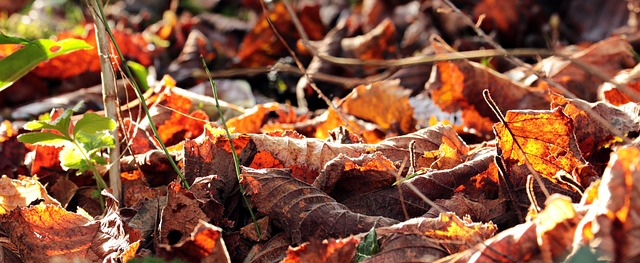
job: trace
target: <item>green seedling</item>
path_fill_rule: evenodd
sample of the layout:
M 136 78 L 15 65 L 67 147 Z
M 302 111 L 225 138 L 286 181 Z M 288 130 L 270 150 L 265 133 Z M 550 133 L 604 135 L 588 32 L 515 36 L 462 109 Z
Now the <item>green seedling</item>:
M 360 262 L 364 261 L 368 259 L 372 256 L 379 252 L 379 246 L 377 240 L 377 234 L 375 230 L 375 225 L 364 237 L 357 246 L 357 252 L 355 262 Z
M 97 183 L 98 191 L 106 188 L 107 186 L 100 173 L 98 172 L 97 165 L 105 165 L 109 163 L 97 153 L 107 148 L 113 148 L 115 144 L 115 139 L 108 133 L 116 128 L 116 123 L 112 119 L 93 113 L 86 113 L 73 127 L 71 124 L 71 118 L 73 114 L 73 110 L 67 108 L 59 117 L 54 120 L 36 120 L 25 123 L 24 128 L 34 132 L 18 135 L 18 141 L 25 143 L 58 147 L 63 147 L 59 155 L 59 158 L 62 168 L 66 170 L 73 169 L 77 170 L 77 175 L 87 171 L 91 171 Z

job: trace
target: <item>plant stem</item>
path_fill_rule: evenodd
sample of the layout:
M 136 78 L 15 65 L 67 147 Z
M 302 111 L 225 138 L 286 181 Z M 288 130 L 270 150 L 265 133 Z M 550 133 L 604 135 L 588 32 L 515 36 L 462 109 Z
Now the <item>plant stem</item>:
M 94 21 L 95 34 L 101 67 L 102 90 L 103 96 L 103 102 L 105 109 L 105 115 L 115 121 L 117 121 L 117 110 L 115 76 L 114 70 L 111 64 L 111 57 L 109 41 L 105 28 L 106 22 L 103 15 L 98 14 L 95 10 L 100 9 L 102 4 L 97 0 L 93 1 L 89 0 L 88 2 Z M 118 128 L 109 132 L 113 138 L 115 143 L 114 148 L 109 149 L 110 166 L 109 169 L 109 178 L 110 186 L 113 192 L 114 197 L 119 201 L 120 205 L 124 204 L 121 179 L 120 174 L 120 157 L 118 133 Z
M 155 124 L 152 118 L 142 92 L 137 83 L 131 72 L 124 56 L 120 49 L 118 44 L 106 21 L 102 20 L 105 29 L 112 41 L 120 59 L 122 67 L 134 88 L 139 99 L 140 99 L 142 108 L 149 122 L 150 127 L 156 139 L 160 145 L 168 159 L 172 167 L 177 174 L 181 181 L 181 182 L 186 189 L 189 189 L 190 187 L 184 176 L 168 151 L 164 143 L 160 137 L 155 126 Z M 102 7 L 98 5 L 96 10 L 92 10 L 97 13 L 99 11 L 101 17 L 105 17 Z
M 103 211 L 105 207 L 104 199 L 101 193 L 102 190 L 107 188 L 107 185 L 100 173 L 97 169 L 95 165 L 87 154 L 85 150 L 81 147 L 75 139 L 68 140 L 71 141 L 76 148 L 82 155 L 83 159 L 85 163 L 90 169 L 94 176 L 95 181 L 96 179 L 96 184 L 100 193 L 98 196 L 99 196 L 100 204 Z

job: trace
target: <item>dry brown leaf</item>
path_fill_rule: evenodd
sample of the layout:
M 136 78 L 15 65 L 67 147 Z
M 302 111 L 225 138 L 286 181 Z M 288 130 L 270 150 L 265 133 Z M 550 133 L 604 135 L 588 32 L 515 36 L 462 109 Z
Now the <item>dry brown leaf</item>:
M 499 120 L 484 100 L 482 93 L 484 89 L 488 89 L 499 108 L 503 111 L 517 109 L 547 109 L 549 104 L 548 97 L 545 90 L 528 88 L 478 63 L 466 61 L 459 61 L 455 62 L 442 62 L 436 63 L 435 72 L 425 87 L 430 93 L 433 100 L 443 111 L 452 112 L 461 111 L 464 126 L 475 132 L 482 137 L 492 137 L 492 125 Z
M 583 109 L 584 108 L 590 109 L 609 122 L 609 124 L 623 134 L 640 130 L 640 118 L 636 117 L 640 111 L 640 107 L 633 105 L 618 107 L 603 102 L 589 103 L 582 100 L 575 99 L 566 99 L 560 96 L 552 96 L 553 100 L 552 107 L 558 106 L 562 107 L 565 114 L 571 117 L 576 127 L 581 127 L 574 132 L 582 155 L 587 159 L 592 155 L 596 153 L 600 148 L 612 143 L 616 140 L 615 136 L 612 132 Z
M 415 131 L 416 120 L 413 117 L 413 108 L 409 102 L 409 96 L 411 92 L 400 85 L 400 79 L 386 80 L 376 82 L 366 85 L 361 85 L 355 88 L 343 101 L 341 105 L 345 113 L 375 123 L 384 129 L 384 131 L 390 131 L 394 134 L 407 134 Z
M 259 243 L 253 246 L 247 256 L 245 262 L 253 263 L 256 262 L 280 262 L 285 256 L 288 249 L 290 245 L 290 239 L 289 235 L 283 232 L 272 237 L 270 240 L 265 243 Z
M 370 215 L 378 215 L 400 220 L 406 219 L 403 207 L 406 208 L 409 218 L 420 216 L 425 213 L 432 207 L 413 191 L 409 184 L 413 185 L 422 195 L 431 200 L 444 199 L 450 198 L 454 193 L 454 189 L 478 174 L 486 170 L 493 161 L 496 152 L 488 147 L 474 155 L 469 157 L 467 161 L 451 169 L 430 171 L 407 180 L 399 184 L 400 190 L 395 187 L 388 187 L 355 196 L 342 202 L 353 211 L 358 213 Z
M 226 248 L 224 240 L 222 238 L 222 229 L 206 222 L 202 220 L 200 220 L 189 237 L 185 240 L 177 244 L 170 246 L 161 244 L 158 255 L 167 260 L 180 259 L 189 262 L 231 262 L 229 255 Z
M 351 212 L 347 207 L 337 202 L 326 194 L 310 185 L 297 180 L 290 175 L 291 171 L 282 169 L 254 169 L 244 167 L 242 171 L 242 184 L 245 189 L 245 194 L 249 195 L 253 207 L 271 218 L 290 235 L 294 243 L 298 244 L 316 238 L 322 239 L 332 237 L 337 237 L 366 232 L 374 226 L 388 226 L 398 222 L 389 218 L 367 216 Z
M 364 154 L 357 158 L 351 158 L 341 154 L 327 163 L 318 176 L 314 181 L 312 185 L 322 191 L 336 199 L 338 201 L 346 199 L 352 196 L 376 190 L 390 185 L 395 181 L 398 174 L 399 173 L 392 163 L 379 152 L 371 154 Z
M 311 239 L 311 241 L 294 248 L 289 248 L 285 257 L 281 263 L 294 263 L 317 262 L 321 262 L 350 263 L 356 254 L 356 247 L 359 241 L 357 238 L 351 237 L 336 240 L 332 238 L 327 240 Z
M 429 241 L 440 246 L 445 249 L 448 254 L 458 253 L 467 249 L 493 236 L 497 230 L 497 226 L 492 223 L 478 223 L 474 222 L 467 216 L 460 218 L 454 213 L 441 213 L 437 218 L 415 218 L 392 226 L 379 228 L 375 230 L 379 236 L 401 235 L 408 234 L 421 235 L 429 238 Z M 381 247 L 381 253 L 385 252 L 385 248 Z M 410 249 L 410 246 L 403 249 Z
M 628 41 L 618 36 L 614 36 L 591 45 L 590 47 L 571 56 L 571 58 L 575 60 L 590 66 L 595 70 L 605 75 L 610 78 L 614 77 L 620 70 L 633 67 L 636 63 L 632 51 L 633 50 Z M 590 102 L 597 100 L 598 86 L 604 82 L 604 81 L 593 74 L 566 60 L 556 57 L 550 57 L 537 64 L 535 68 L 543 71 L 545 75 L 550 77 L 578 97 Z M 562 94 L 562 92 L 552 87 L 548 87 L 555 92 Z M 547 87 L 546 82 L 539 87 Z
M 586 192 L 581 204 L 588 205 L 589 210 L 580 223 L 576 235 L 576 243 L 589 246 L 597 251 L 604 260 L 623 262 L 629 262 L 637 260 L 640 255 L 639 221 L 640 213 L 640 192 L 638 187 L 640 183 L 640 164 L 637 160 L 640 156 L 640 149 L 633 147 L 625 147 L 616 150 L 612 156 L 599 184 L 595 184 L 590 190 Z
M 559 195 L 552 195 L 545 209 L 532 220 L 501 232 L 494 237 L 460 253 L 452 255 L 438 262 L 465 262 L 469 263 L 486 262 L 529 262 L 533 261 L 552 262 L 564 259 L 570 250 L 579 217 L 573 207 L 570 199 Z
M 118 204 L 110 194 L 106 194 L 106 208 L 105 213 L 100 220 L 95 220 L 76 213 L 68 212 L 59 206 L 41 204 L 25 208 L 14 209 L 11 213 L 0 216 L 0 226 L 10 239 L 17 247 L 24 262 L 47 262 L 53 257 L 61 257 L 67 260 L 78 259 L 86 259 L 92 261 L 113 261 L 138 240 L 140 234 L 133 230 L 126 233 L 118 212 Z
M 266 19 L 268 15 L 279 34 L 292 46 L 292 42 L 300 37 L 294 26 L 284 4 L 280 3 L 276 3 L 268 13 L 263 13 L 256 23 L 252 30 L 245 36 L 238 50 L 236 66 L 247 68 L 265 66 L 274 64 L 278 58 L 289 55 L 284 46 L 276 36 Z M 301 21 L 302 26 L 308 34 L 310 39 L 317 40 L 322 38 L 325 30 L 320 19 L 319 8 L 318 4 L 314 3 L 307 3 L 299 6 L 296 12 Z
M 201 203 L 195 197 L 192 193 L 181 187 L 180 183 L 173 181 L 168 187 L 168 197 L 166 206 L 162 209 L 161 220 L 158 242 L 157 246 L 163 244 L 173 245 L 189 239 L 191 233 L 199 223 L 200 220 L 210 220 L 200 207 Z
M 40 200 L 44 204 L 60 206 L 60 203 L 56 200 L 49 196 L 46 190 L 38 180 L 37 177 L 29 178 L 31 177 L 23 177 L 19 180 L 11 179 L 3 175 L 0 179 L 0 215 L 6 214 L 19 207 L 27 207 L 33 202 Z

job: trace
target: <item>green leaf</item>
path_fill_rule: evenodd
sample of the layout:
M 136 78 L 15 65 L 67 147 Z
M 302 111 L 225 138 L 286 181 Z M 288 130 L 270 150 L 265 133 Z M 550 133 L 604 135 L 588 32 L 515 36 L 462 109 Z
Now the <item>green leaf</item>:
M 137 80 L 142 90 L 147 91 L 149 88 L 147 78 L 149 74 L 147 69 L 142 65 L 136 62 L 132 61 L 127 61 L 127 65 L 132 72 L 134 76 Z
M 33 132 L 29 133 L 23 134 L 17 136 L 18 141 L 25 143 L 33 144 L 50 146 L 59 147 L 64 146 L 69 140 L 65 137 L 61 135 L 55 134 L 48 132 Z
M 34 131 L 45 129 L 52 129 L 57 130 L 57 127 L 53 125 L 49 124 L 49 121 L 35 120 L 33 121 L 28 122 L 22 127 L 27 130 Z
M 62 134 L 68 137 L 71 137 L 69 133 L 69 129 L 73 112 L 71 109 L 67 109 L 59 116 L 53 121 L 49 122 L 49 124 L 54 126 L 53 130 L 54 129 L 58 131 Z
M 0 33 L 0 44 L 29 44 L 30 42 L 29 40 L 22 38 L 11 36 L 10 36 Z
M 98 133 L 96 132 L 107 130 L 114 130 L 116 126 L 116 122 L 111 119 L 94 113 L 86 113 L 76 124 L 74 128 L 73 134 L 74 138 L 76 137 L 79 132 L 83 132 L 87 134 Z
M 59 158 L 62 168 L 66 170 L 73 169 L 77 169 L 79 174 L 89 169 L 85 161 L 81 152 L 79 152 L 77 148 L 69 145 L 69 146 L 63 148 L 59 154 Z
M 58 41 L 43 39 L 32 41 L 27 41 L 23 39 L 0 34 L 0 42 L 16 44 L 23 44 L 23 47 L 10 55 L 0 60 L 0 91 L 4 90 L 30 71 L 42 62 L 67 53 L 83 49 L 89 49 L 94 48 L 83 40 L 77 39 L 66 39 Z
M 357 247 L 356 262 L 361 262 L 367 259 L 376 254 L 379 250 L 377 239 L 377 234 L 375 230 L 375 225 L 360 242 Z
M 108 164 L 107 160 L 101 156 L 96 155 L 92 157 L 91 158 L 94 163 L 95 163 L 99 164 L 104 165 Z
M 115 140 L 111 135 L 106 132 L 102 132 L 92 133 L 91 134 L 83 132 L 78 132 L 75 138 L 77 142 L 81 145 L 84 150 L 87 151 L 89 156 L 93 155 L 95 152 L 100 150 L 104 148 L 111 148 L 115 147 Z

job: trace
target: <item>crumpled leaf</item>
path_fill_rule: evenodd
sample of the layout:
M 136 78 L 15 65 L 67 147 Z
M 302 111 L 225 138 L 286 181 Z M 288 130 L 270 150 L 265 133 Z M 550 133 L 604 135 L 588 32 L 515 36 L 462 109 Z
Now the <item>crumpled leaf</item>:
M 244 262 L 280 262 L 285 256 L 288 249 L 290 245 L 290 238 L 288 234 L 284 232 L 282 232 L 272 237 L 267 243 L 259 243 L 253 246 L 246 258 Z
M 194 228 L 198 225 L 200 220 L 210 220 L 200 207 L 201 203 L 195 198 L 193 194 L 181 187 L 180 183 L 173 181 L 168 188 L 168 197 L 166 206 L 162 209 L 160 229 L 159 233 L 158 244 L 166 244 L 173 245 L 188 240 L 190 235 Z
M 449 212 L 440 214 L 435 218 L 414 218 L 392 226 L 378 228 L 376 231 L 380 236 L 405 235 L 421 235 L 430 238 L 430 242 L 433 242 L 443 247 L 447 253 L 451 254 L 463 251 L 493 236 L 497 230 L 497 226 L 492 223 L 480 223 L 471 221 L 470 217 L 466 216 L 461 218 L 454 213 Z M 380 253 L 390 252 L 382 245 Z M 411 247 L 404 247 L 405 251 Z
M 252 206 L 271 218 L 291 236 L 293 242 L 298 244 L 316 238 L 322 239 L 332 237 L 337 237 L 365 232 L 369 230 L 373 225 L 380 226 L 386 226 L 394 224 L 395 220 L 382 217 L 372 217 L 351 212 L 347 207 L 339 203 L 319 190 L 303 182 L 297 180 L 290 175 L 291 171 L 282 169 L 255 169 L 243 167 L 241 182 L 245 189 L 245 194 L 249 196 Z
M 549 198 L 545 209 L 532 220 L 506 230 L 487 240 L 469 249 L 440 260 L 444 262 L 466 262 L 470 263 L 483 262 L 512 262 L 543 261 L 552 262 L 561 261 L 569 252 L 578 223 L 580 219 L 569 198 L 558 195 L 553 195 Z
M 26 208 L 18 208 L 0 217 L 0 227 L 8 236 L 12 243 L 16 245 L 23 260 L 27 262 L 47 262 L 54 257 L 60 257 L 66 260 L 78 259 L 82 258 L 95 262 L 113 262 L 129 247 L 135 244 L 139 237 L 138 232 L 130 230 L 125 233 L 124 226 L 118 213 L 118 203 L 110 194 L 106 194 L 106 209 L 102 219 L 97 220 L 75 213 L 69 212 L 56 205 L 50 205 L 40 204 Z
M 636 147 L 623 147 L 616 150 L 613 154 L 599 184 L 595 184 L 586 194 L 580 204 L 588 206 L 588 211 L 581 221 L 576 232 L 576 243 L 588 246 L 598 252 L 602 259 L 612 261 L 634 261 L 640 256 L 639 224 L 640 210 L 640 192 L 638 187 L 640 183 L 640 164 L 637 160 L 640 156 L 640 150 Z
M 222 238 L 222 229 L 201 220 L 195 227 L 189 238 L 184 241 L 172 246 L 165 245 L 161 245 L 158 254 L 167 260 L 180 259 L 189 262 L 231 262 L 229 255 L 226 248 L 224 240 Z
M 339 201 L 346 199 L 351 196 L 368 192 L 391 185 L 396 179 L 398 172 L 391 161 L 386 158 L 379 152 L 371 154 L 365 154 L 357 158 L 351 158 L 341 154 L 327 163 L 313 182 L 313 186 L 321 190 Z
M 586 49 L 573 54 L 571 58 L 582 63 L 589 65 L 595 70 L 611 78 L 621 70 L 626 68 L 630 68 L 636 65 L 632 49 L 627 40 L 618 36 L 614 36 L 591 45 Z M 548 57 L 533 67 L 538 70 L 542 70 L 545 74 L 564 87 L 570 92 L 582 99 L 591 102 L 597 100 L 598 86 L 604 82 L 604 81 L 590 72 L 586 71 L 568 60 L 556 57 Z M 563 93 L 551 86 L 548 88 L 557 93 Z M 549 84 L 543 83 L 538 86 L 544 87 Z
M 323 262 L 350 263 L 355 255 L 356 251 L 356 246 L 359 241 L 357 238 L 351 237 L 336 240 L 332 238 L 327 240 L 311 239 L 311 241 L 294 248 L 289 248 L 286 256 L 282 261 L 282 263 L 292 263 L 315 262 Z
M 425 173 L 404 181 L 399 184 L 400 190 L 395 187 L 390 186 L 366 193 L 354 196 L 342 202 L 353 211 L 358 213 L 370 215 L 378 215 L 399 220 L 405 220 L 406 218 L 402 207 L 406 208 L 409 218 L 419 216 L 427 212 L 432 207 L 409 187 L 410 184 L 416 187 L 422 195 L 432 200 L 448 198 L 453 195 L 456 188 L 473 177 L 489 168 L 495 155 L 495 151 L 489 148 L 485 148 L 472 156 L 468 157 L 467 161 L 451 169 L 429 171 Z
M 270 26 L 265 17 L 268 15 L 277 30 L 287 42 L 291 42 L 300 38 L 283 3 L 276 3 L 272 9 L 267 13 L 263 13 L 256 23 L 254 27 L 244 38 L 238 50 L 236 66 L 243 67 L 255 67 L 271 65 L 280 57 L 289 55 L 284 46 L 274 34 Z M 306 32 L 309 33 L 309 38 L 313 40 L 317 40 L 322 38 L 325 31 L 319 16 L 319 6 L 315 3 L 308 3 L 299 6 L 296 12 Z M 294 46 L 290 43 L 289 46 Z
M 601 116 L 604 120 L 608 121 L 611 126 L 617 129 L 623 134 L 640 130 L 640 118 L 636 115 L 640 110 L 637 105 L 630 105 L 617 107 L 603 102 L 590 103 L 577 99 L 568 99 L 558 96 L 552 96 L 553 100 L 552 107 L 559 106 L 563 108 L 563 112 L 572 119 L 576 127 L 581 127 L 574 130 L 577 143 L 583 156 L 587 159 L 594 154 L 602 147 L 614 142 L 616 139 L 613 133 L 606 127 L 594 118 L 582 108 L 590 109 Z
M 14 209 L 18 207 L 28 207 L 33 201 L 42 200 L 44 204 L 61 206 L 59 202 L 48 195 L 47 191 L 37 179 L 37 177 L 30 178 L 28 177 L 24 177 L 18 180 L 12 179 L 4 175 L 0 179 L 0 215 L 9 213 Z

